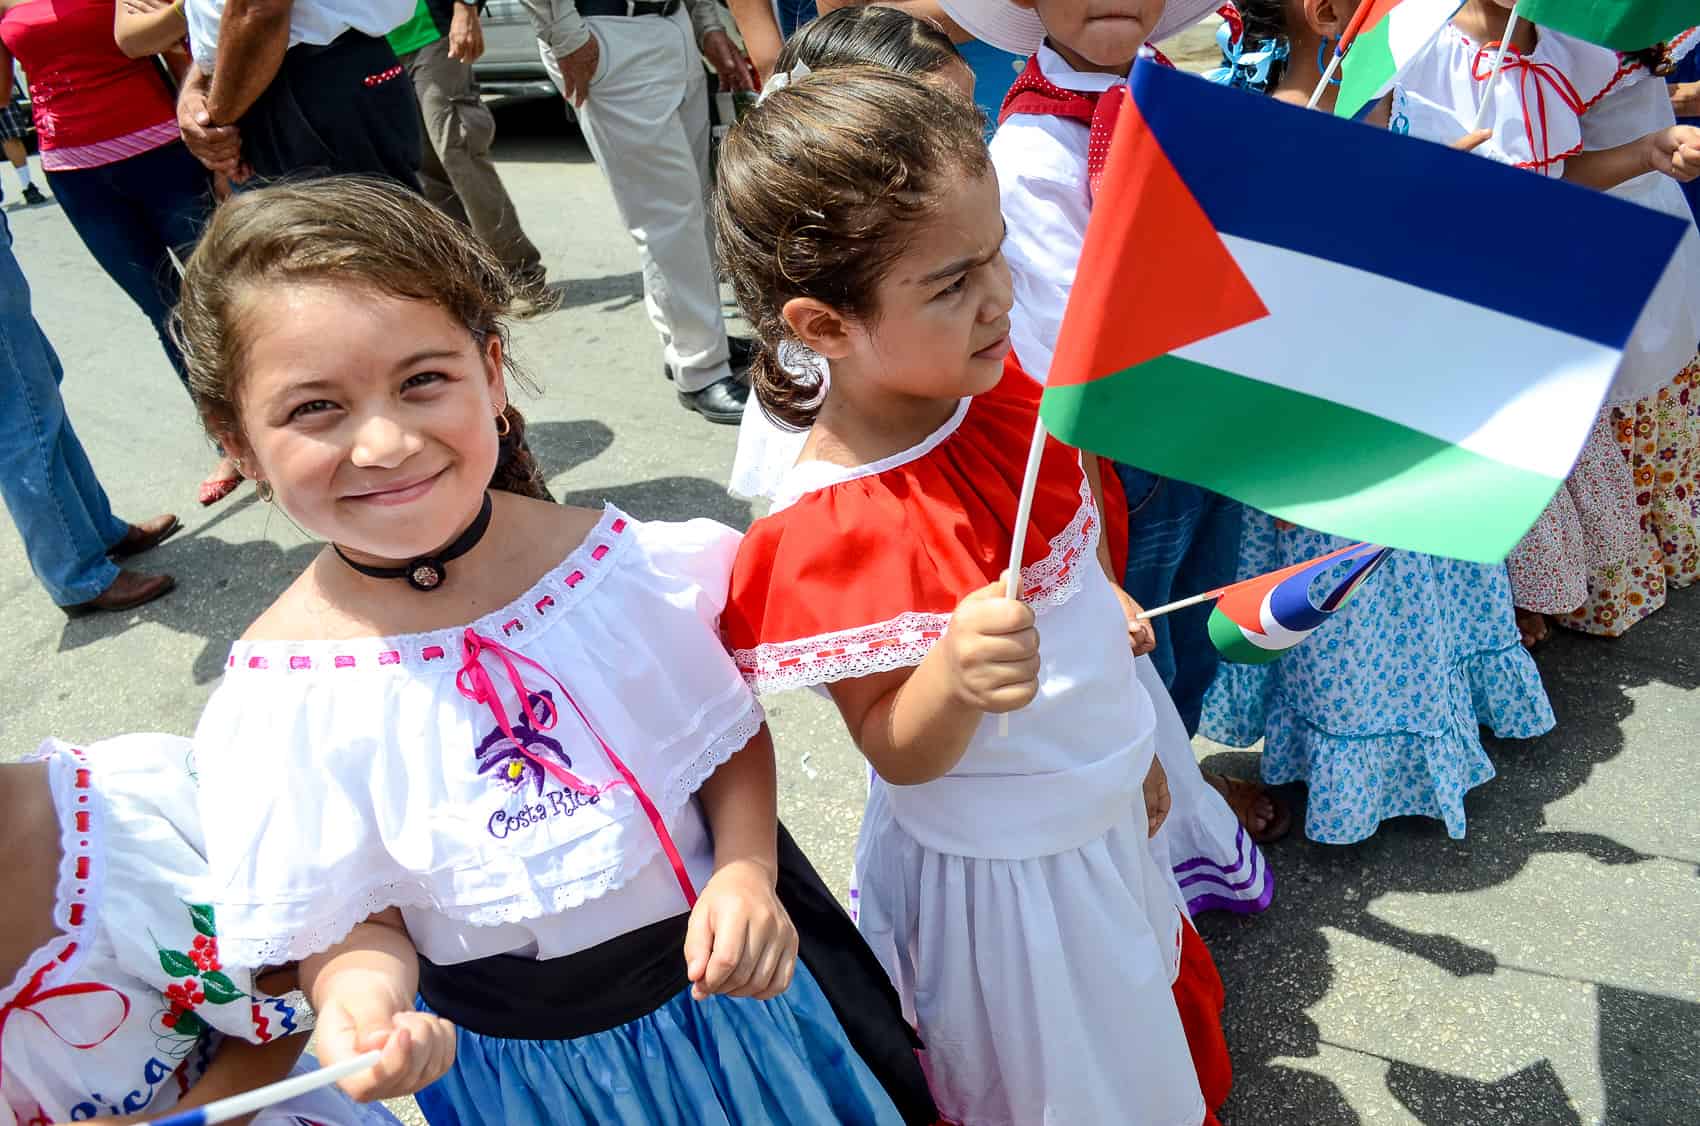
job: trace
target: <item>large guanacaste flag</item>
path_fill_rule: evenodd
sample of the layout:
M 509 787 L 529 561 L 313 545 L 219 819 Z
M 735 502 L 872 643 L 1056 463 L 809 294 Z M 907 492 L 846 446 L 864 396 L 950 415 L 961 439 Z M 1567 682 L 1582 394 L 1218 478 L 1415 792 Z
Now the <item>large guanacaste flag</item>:
M 1362 28 L 1350 42 L 1343 42 L 1344 55 L 1334 111 L 1337 116 L 1353 117 L 1387 93 L 1398 80 L 1403 68 L 1431 43 L 1462 6 L 1462 0 L 1365 0 L 1353 19 L 1363 16 Z
M 1693 0 L 1520 0 L 1519 15 L 1538 25 L 1551 28 L 1594 43 L 1622 51 L 1633 51 L 1671 40 L 1684 30 L 1700 22 L 1700 5 Z
M 1499 562 L 1527 531 L 1568 473 L 1593 423 L 1630 331 L 1685 228 L 1670 216 L 1449 149 L 1214 84 L 1141 61 L 1122 109 L 1042 399 L 1043 423 L 1062 441 L 1228 495 L 1284 519 L 1353 539 L 1479 562 Z M 1530 253 L 1464 216 L 1516 216 L 1518 229 L 1567 232 Z M 1601 262 L 1613 263 L 1610 284 L 1601 283 Z

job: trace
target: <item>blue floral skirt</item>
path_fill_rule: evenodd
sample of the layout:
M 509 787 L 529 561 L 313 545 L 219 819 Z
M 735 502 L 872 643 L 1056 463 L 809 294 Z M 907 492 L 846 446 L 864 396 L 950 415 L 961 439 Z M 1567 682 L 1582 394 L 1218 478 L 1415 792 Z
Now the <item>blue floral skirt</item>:
M 456 1064 L 444 1078 L 418 1094 L 420 1109 L 431 1126 L 543 1126 L 742 1126 L 759 1123 L 809 1125 L 832 1123 L 900 1126 L 901 1118 L 883 1089 L 849 1044 L 827 1000 L 801 960 L 789 990 L 772 1001 L 718 997 L 697 1002 L 685 990 L 645 1016 L 604 1032 L 563 1040 L 505 1039 L 458 1030 Z
M 1223 664 L 1206 698 L 1201 732 L 1216 741 L 1244 748 L 1263 738 L 1262 777 L 1271 785 L 1303 780 L 1309 789 L 1304 832 L 1314 841 L 1343 844 L 1367 839 L 1387 817 L 1418 815 L 1439 818 L 1454 839 L 1465 836 L 1464 794 L 1496 773 L 1480 739 L 1482 725 L 1501 738 L 1530 738 L 1550 730 L 1556 722 L 1535 664 L 1519 642 L 1506 569 L 1398 551 L 1345 609 L 1277 661 L 1261 666 Z M 1243 578 L 1314 558 L 1351 542 L 1246 512 L 1238 571 Z

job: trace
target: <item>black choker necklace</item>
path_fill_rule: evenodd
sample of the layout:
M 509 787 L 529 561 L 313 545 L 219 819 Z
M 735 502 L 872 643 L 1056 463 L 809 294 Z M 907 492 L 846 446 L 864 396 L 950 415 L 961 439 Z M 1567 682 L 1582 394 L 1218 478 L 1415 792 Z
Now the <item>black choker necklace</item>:
M 351 559 L 334 543 L 333 548 L 340 559 L 352 569 L 366 576 L 383 579 L 403 578 L 414 588 L 421 591 L 430 591 L 439 587 L 447 577 L 447 563 L 464 555 L 480 542 L 488 528 L 492 513 L 492 499 L 487 491 L 478 515 L 463 533 L 439 553 L 418 557 L 404 566 L 394 567 L 376 567 L 359 563 Z

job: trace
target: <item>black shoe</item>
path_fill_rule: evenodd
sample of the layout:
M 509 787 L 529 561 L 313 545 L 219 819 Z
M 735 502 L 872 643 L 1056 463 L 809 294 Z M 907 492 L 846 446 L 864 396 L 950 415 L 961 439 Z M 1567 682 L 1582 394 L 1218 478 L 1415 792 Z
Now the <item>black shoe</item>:
M 42 205 L 47 203 L 49 199 L 32 183 L 23 189 L 22 198 L 27 205 Z
M 678 391 L 678 397 L 681 404 L 714 423 L 736 425 L 741 421 L 749 391 L 748 386 L 735 377 L 726 377 L 696 392 Z
M 735 376 L 745 377 L 751 365 L 758 349 L 758 344 L 753 338 L 728 335 L 729 364 Z

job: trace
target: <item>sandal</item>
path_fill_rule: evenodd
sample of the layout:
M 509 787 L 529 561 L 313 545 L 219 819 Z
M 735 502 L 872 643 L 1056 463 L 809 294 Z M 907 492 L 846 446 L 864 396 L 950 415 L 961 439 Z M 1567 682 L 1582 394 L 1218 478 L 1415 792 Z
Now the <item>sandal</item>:
M 1269 844 L 1284 838 L 1290 831 L 1292 819 L 1290 807 L 1275 792 L 1256 783 L 1224 775 L 1204 773 L 1204 780 L 1220 793 L 1252 840 L 1259 845 Z M 1249 822 L 1259 798 L 1268 800 L 1273 815 L 1261 831 L 1252 831 Z
M 245 477 L 237 470 L 234 476 L 203 479 L 199 487 L 198 499 L 201 506 L 208 507 L 227 497 L 236 490 Z

